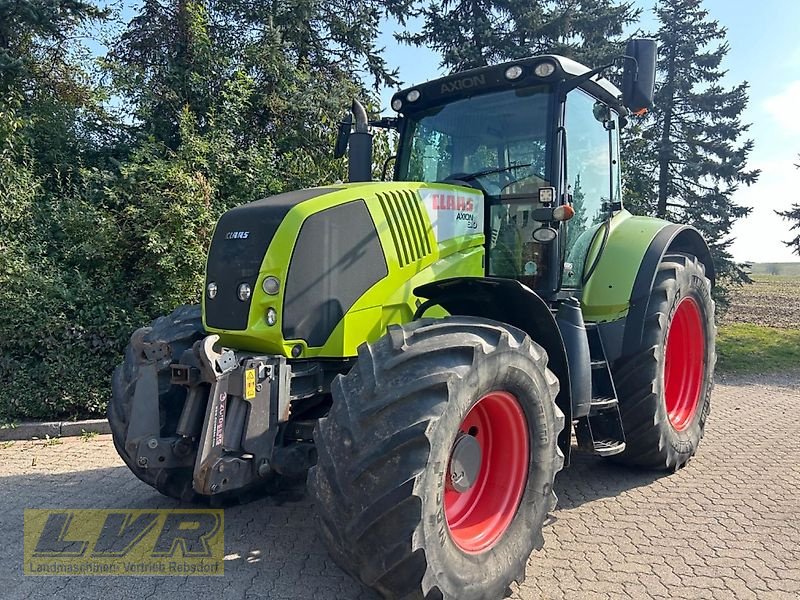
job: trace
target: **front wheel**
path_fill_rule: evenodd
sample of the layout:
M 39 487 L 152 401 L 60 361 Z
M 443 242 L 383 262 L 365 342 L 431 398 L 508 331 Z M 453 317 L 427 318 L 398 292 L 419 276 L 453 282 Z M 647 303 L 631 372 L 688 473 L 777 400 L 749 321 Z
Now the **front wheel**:
M 114 370 L 112 381 L 112 394 L 107 410 L 107 415 L 115 448 L 122 459 L 137 477 L 163 494 L 187 502 L 197 500 L 198 496 L 192 488 L 192 471 L 190 467 L 164 469 L 151 465 L 148 469 L 138 465 L 135 456 L 126 444 L 135 395 L 136 384 L 145 366 L 155 363 L 158 380 L 158 401 L 162 431 L 152 432 L 155 437 L 160 434 L 173 435 L 186 397 L 186 388 L 170 384 L 170 364 L 178 361 L 182 353 L 204 336 L 200 308 L 197 304 L 180 307 L 168 315 L 157 318 L 150 326 L 136 331 L 126 349 L 123 363 Z M 159 358 L 151 360 L 146 357 L 146 350 L 155 355 L 157 348 Z
M 529 554 L 543 543 L 542 526 L 547 513 L 555 507 L 553 480 L 564 461 L 556 442 L 565 420 L 555 403 L 559 382 L 546 366 L 547 354 L 522 331 L 491 321 L 468 317 L 450 317 L 439 320 L 426 319 L 390 329 L 377 343 L 360 346 L 357 367 L 334 383 L 332 412 L 319 422 L 314 436 L 320 458 L 309 474 L 309 487 L 319 518 L 322 538 L 338 565 L 387 598 L 499 599 L 512 581 L 522 581 Z
M 667 254 L 660 264 L 648 305 L 642 343 L 638 349 L 624 349 L 629 356 L 613 368 L 626 440 L 626 452 L 614 457 L 616 461 L 648 467 L 676 470 L 684 466 L 695 453 L 702 438 L 710 407 L 714 368 L 716 363 L 714 311 L 710 281 L 705 275 L 704 267 L 694 255 Z

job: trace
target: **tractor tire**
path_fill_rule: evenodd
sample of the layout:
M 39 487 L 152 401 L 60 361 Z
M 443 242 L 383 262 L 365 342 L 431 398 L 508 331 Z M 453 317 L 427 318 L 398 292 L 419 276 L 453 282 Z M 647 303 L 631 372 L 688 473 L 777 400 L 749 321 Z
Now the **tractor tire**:
M 201 498 L 192 488 L 193 469 L 189 467 L 168 469 L 148 468 L 139 467 L 125 448 L 125 443 L 136 383 L 140 367 L 147 363 L 143 351 L 148 344 L 167 343 L 170 351 L 157 364 L 162 434 L 174 434 L 185 398 L 185 387 L 170 385 L 170 364 L 179 360 L 183 352 L 204 337 L 200 308 L 197 304 L 180 307 L 167 316 L 158 317 L 149 327 L 141 328 L 134 333 L 125 351 L 123 363 L 115 369 L 112 379 L 112 396 L 107 409 L 107 414 L 115 447 L 120 456 L 130 469 L 137 477 L 163 494 L 186 502 L 195 501 Z
M 715 345 L 716 328 L 714 318 L 715 304 L 711 297 L 711 284 L 705 273 L 704 265 L 693 255 L 675 253 L 666 255 L 660 264 L 648 304 L 641 348 L 623 351 L 627 357 L 614 366 L 614 376 L 626 440 L 626 449 L 622 454 L 612 457 L 615 461 L 638 466 L 674 471 L 683 467 L 695 453 L 704 434 L 705 423 L 709 414 L 716 356 Z
M 308 487 L 315 504 L 322 539 L 336 562 L 346 571 L 387 598 L 483 600 L 501 597 L 513 581 L 522 582 L 531 550 L 542 548 L 542 524 L 557 502 L 552 483 L 564 460 L 556 442 L 565 418 L 554 402 L 560 383 L 547 368 L 547 353 L 522 331 L 500 323 L 471 317 L 448 317 L 440 320 L 424 319 L 401 326 L 391 326 L 380 341 L 359 346 L 357 366 L 334 381 L 332 410 L 314 429 L 319 461 L 309 472 Z

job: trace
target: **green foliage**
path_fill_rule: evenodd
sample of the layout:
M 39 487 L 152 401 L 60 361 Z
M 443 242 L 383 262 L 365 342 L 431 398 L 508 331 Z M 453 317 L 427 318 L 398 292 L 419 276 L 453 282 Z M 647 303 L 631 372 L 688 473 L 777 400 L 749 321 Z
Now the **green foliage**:
M 230 207 L 287 190 L 344 179 L 346 162 L 330 155 L 339 120 L 354 96 L 375 108 L 377 86 L 397 80 L 376 46 L 383 12 L 422 19 L 421 32 L 401 32 L 400 39 L 440 51 L 444 67 L 454 70 L 553 50 L 595 66 L 617 53 L 622 32 L 639 15 L 630 2 L 610 0 L 561 0 L 497 2 L 455 0 L 423 4 L 409 0 L 295 0 L 291 2 L 175 0 L 142 0 L 133 19 L 120 31 L 114 30 L 104 3 L 87 0 L 0 0 L 0 422 L 102 414 L 109 394 L 109 378 L 133 330 L 180 304 L 197 300 L 210 236 L 218 216 Z M 659 100 L 662 107 L 674 105 L 667 146 L 660 143 L 665 113 L 657 112 L 631 128 L 624 159 L 628 177 L 628 205 L 653 214 L 663 209 L 656 166 L 665 155 L 676 182 L 668 190 L 667 214 L 697 225 L 712 239 L 720 266 L 729 262 L 726 237 L 734 220 L 745 213 L 729 201 L 737 184 L 754 182 L 757 173 L 743 168 L 750 145 L 736 142 L 745 129 L 738 120 L 747 98 L 745 84 L 726 91 L 719 84 L 719 65 L 728 47 L 705 51 L 722 39 L 719 27 L 706 19 L 696 0 L 663 0 L 662 52 L 674 48 L 675 69 L 662 68 Z M 108 55 L 96 60 L 80 42 L 90 25 L 113 34 Z M 394 132 L 380 132 L 375 139 L 375 177 L 397 146 Z M 580 187 L 575 188 L 576 205 L 580 208 Z
M 624 29 L 638 18 L 639 11 L 633 8 L 633 3 L 610 0 L 540 0 L 536 1 L 516 0 L 499 2 L 492 0 L 463 0 L 432 2 L 417 6 L 412 1 L 389 2 L 389 8 L 403 24 L 410 17 L 421 17 L 423 24 L 420 32 L 405 31 L 397 35 L 398 40 L 417 46 L 427 46 L 441 54 L 441 65 L 452 72 L 549 52 L 561 54 L 591 65 L 599 65 L 618 55 L 620 48 L 619 39 Z
M 380 16 L 378 3 L 303 0 L 289 4 L 238 0 L 222 3 L 182 0 L 142 2 L 137 15 L 117 37 L 101 66 L 112 87 L 104 87 L 93 73 L 93 63 L 71 33 L 84 22 L 105 17 L 106 12 L 82 2 L 1 2 L 0 27 L 0 83 L 7 91 L 0 102 L 0 413 L 0 421 L 102 414 L 110 391 L 109 379 L 133 330 L 182 303 L 197 301 L 201 289 L 206 251 L 216 220 L 225 209 L 279 192 L 345 178 L 345 161 L 331 158 L 332 141 L 342 113 L 354 96 L 370 98 L 370 92 L 359 82 L 362 75 L 376 82 L 394 81 L 374 45 Z M 388 137 L 378 139 L 379 155 L 388 156 L 394 142 Z M 27 50 L 54 48 L 55 55 Z
M 735 264 L 729 251 L 731 230 L 735 221 L 746 216 L 752 209 L 734 204 L 733 195 L 741 184 L 752 185 L 757 179 L 760 171 L 747 169 L 747 159 L 754 142 L 743 138 L 749 127 L 740 120 L 748 101 L 748 84 L 744 82 L 726 90 L 721 81 L 725 74 L 722 63 L 729 50 L 725 30 L 703 9 L 701 0 L 662 0 L 655 10 L 659 25 L 657 36 L 659 43 L 658 76 L 654 109 L 629 129 L 624 148 L 624 163 L 627 179 L 626 191 L 630 207 L 639 212 L 693 225 L 702 233 L 710 245 L 719 282 L 714 295 L 722 308 L 727 302 L 727 286 L 750 282 L 743 265 Z
M 74 74 L 74 64 L 69 60 L 70 36 L 75 30 L 87 22 L 108 17 L 108 12 L 92 3 L 78 0 L 0 0 L 0 98 L 13 90 L 44 91 L 48 85 L 56 87 L 53 91 L 62 96 L 70 92 L 80 94 L 81 86 L 78 78 L 66 76 L 68 72 Z
M 761 326 L 747 323 L 735 323 L 719 327 L 717 340 L 718 362 L 718 369 L 723 372 L 740 373 L 758 373 L 783 372 L 789 370 L 796 370 L 800 362 L 800 330 Z

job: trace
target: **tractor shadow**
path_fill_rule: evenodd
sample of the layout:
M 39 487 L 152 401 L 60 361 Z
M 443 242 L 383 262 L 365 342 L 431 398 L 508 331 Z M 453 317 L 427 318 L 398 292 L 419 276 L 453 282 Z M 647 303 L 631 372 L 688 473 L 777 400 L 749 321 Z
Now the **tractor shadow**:
M 610 460 L 577 451 L 573 448 L 570 465 L 557 475 L 553 488 L 558 498 L 558 504 L 555 510 L 556 519 L 559 511 L 575 509 L 586 503 L 605 498 L 615 497 L 622 493 L 637 488 L 647 486 L 660 479 L 669 475 L 667 471 L 651 470 L 615 464 Z

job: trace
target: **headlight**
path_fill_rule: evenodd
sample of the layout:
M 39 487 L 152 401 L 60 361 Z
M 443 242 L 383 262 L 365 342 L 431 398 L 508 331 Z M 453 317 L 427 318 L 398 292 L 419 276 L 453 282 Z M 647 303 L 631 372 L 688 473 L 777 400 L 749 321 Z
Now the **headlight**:
M 214 282 L 210 282 L 207 286 L 207 294 L 209 299 L 213 299 L 216 297 L 218 290 L 217 284 Z
M 249 300 L 251 296 L 251 286 L 247 283 L 243 283 L 238 286 L 237 295 L 239 300 L 245 302 Z
M 403 104 L 401 99 L 400 98 L 396 98 L 392 101 L 391 105 L 393 110 L 398 111 L 402 110 L 401 109 Z
M 534 69 L 534 73 L 539 77 L 548 77 L 554 73 L 555 69 L 555 64 L 550 61 L 545 61 L 536 65 Z
M 549 227 L 540 227 L 532 232 L 532 238 L 536 241 L 542 243 L 548 243 L 553 241 L 557 236 L 557 231 Z
M 280 282 L 278 278 L 274 276 L 268 276 L 263 280 L 262 284 L 262 288 L 266 294 L 271 295 L 277 295 L 280 289 Z
M 520 66 L 516 65 L 512 65 L 506 69 L 505 73 L 505 77 L 509 80 L 515 80 L 519 78 L 523 74 L 523 70 Z
M 417 90 L 412 90 L 407 94 L 406 98 L 409 102 L 413 102 L 417 101 L 420 97 L 420 92 Z

